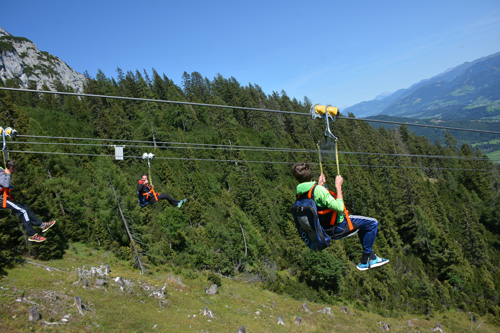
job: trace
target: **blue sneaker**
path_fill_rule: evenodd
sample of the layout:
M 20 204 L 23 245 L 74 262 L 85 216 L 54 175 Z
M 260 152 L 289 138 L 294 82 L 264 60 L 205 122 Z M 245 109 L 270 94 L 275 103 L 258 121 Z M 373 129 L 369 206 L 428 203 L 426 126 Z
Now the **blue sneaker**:
M 177 204 L 177 208 L 181 209 L 179 208 L 181 208 L 183 204 L 187 199 L 184 199 L 178 202 L 180 203 Z
M 374 268 L 379 267 L 388 263 L 389 261 L 388 259 L 384 259 L 377 256 L 376 255 L 376 259 L 369 261 L 365 264 L 358 263 L 357 268 L 358 270 L 362 271 Z

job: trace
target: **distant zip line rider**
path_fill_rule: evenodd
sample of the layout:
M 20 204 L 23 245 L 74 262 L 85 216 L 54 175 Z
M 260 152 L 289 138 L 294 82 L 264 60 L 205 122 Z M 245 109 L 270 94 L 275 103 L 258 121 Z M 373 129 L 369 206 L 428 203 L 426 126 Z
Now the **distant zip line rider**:
M 176 206 L 177 208 L 181 208 L 184 203 L 187 199 L 179 200 L 172 198 L 169 194 L 165 193 L 157 193 L 154 189 L 153 185 L 148 182 L 148 174 L 143 174 L 141 179 L 138 182 L 138 187 L 137 191 L 139 203 L 142 208 L 149 204 L 153 204 L 160 200 L 167 200 L 172 206 Z
M 335 181 L 336 191 L 337 189 L 336 198 L 332 195 L 332 192 L 325 188 L 326 178 L 324 174 L 320 174 L 317 185 L 312 179 L 312 173 L 308 164 L 303 162 L 294 166 L 293 171 L 293 175 L 299 183 L 296 189 L 297 196 L 306 196 L 314 185 L 313 194 L 314 200 L 318 208 L 318 214 L 321 225 L 328 234 L 334 239 L 340 239 L 355 234 L 354 232 L 350 234 L 346 232 L 348 228 L 348 220 L 344 215 L 345 208 L 343 199 L 342 190 L 343 179 L 341 175 L 337 175 Z M 362 271 L 381 266 L 389 262 L 389 260 L 378 257 L 372 250 L 373 245 L 377 234 L 378 222 L 375 218 L 353 215 L 348 214 L 352 223 L 355 227 L 360 241 L 363 248 L 363 252 L 361 260 L 357 265 L 357 269 Z M 338 212 L 335 221 L 331 221 L 332 214 L 327 211 Z
M 0 170 L 0 192 L 2 196 L 2 209 L 11 209 L 14 214 L 21 219 L 28 235 L 28 240 L 34 242 L 42 242 L 46 240 L 46 238 L 38 235 L 34 230 L 33 226 L 42 228 L 42 232 L 45 232 L 55 224 L 55 220 L 48 222 L 43 222 L 32 212 L 28 206 L 12 200 L 10 193 L 12 188 L 11 183 L 11 176 L 15 171 L 17 166 L 16 161 L 10 160 L 6 162 L 6 169 Z

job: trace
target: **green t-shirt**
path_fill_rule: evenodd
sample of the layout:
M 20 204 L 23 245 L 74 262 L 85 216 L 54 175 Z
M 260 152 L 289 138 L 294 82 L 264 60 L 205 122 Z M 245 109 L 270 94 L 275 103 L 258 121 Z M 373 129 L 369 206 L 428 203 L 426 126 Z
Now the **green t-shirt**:
M 318 207 L 326 207 L 341 213 L 344 211 L 344 204 L 343 200 L 339 199 L 335 199 L 329 192 L 326 188 L 320 185 L 317 185 L 314 190 L 314 198 L 316 203 Z M 316 182 L 304 182 L 297 185 L 296 194 L 301 195 L 306 194 Z M 342 214 L 338 214 L 337 223 L 342 222 L 344 218 Z

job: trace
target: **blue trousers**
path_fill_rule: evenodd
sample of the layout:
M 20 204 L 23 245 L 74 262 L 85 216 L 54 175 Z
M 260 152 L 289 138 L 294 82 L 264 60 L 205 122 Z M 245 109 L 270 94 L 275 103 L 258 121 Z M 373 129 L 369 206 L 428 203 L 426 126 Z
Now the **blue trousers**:
M 363 253 L 370 254 L 377 234 L 378 225 L 378 221 L 374 218 L 362 216 L 354 215 L 349 215 L 352 222 L 357 224 L 359 227 L 358 236 L 360 241 L 363 248 Z M 346 217 L 344 215 L 344 220 L 335 227 L 334 234 L 342 233 L 346 227 L 348 229 Z

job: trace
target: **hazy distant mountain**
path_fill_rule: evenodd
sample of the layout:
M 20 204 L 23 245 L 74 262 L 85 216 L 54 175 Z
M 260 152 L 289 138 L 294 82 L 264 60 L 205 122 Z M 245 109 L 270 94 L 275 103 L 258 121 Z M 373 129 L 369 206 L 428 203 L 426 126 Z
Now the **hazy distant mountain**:
M 427 119 L 491 119 L 500 115 L 500 52 L 471 62 L 465 63 L 426 80 L 421 81 L 406 89 L 399 90 L 387 96 L 360 103 L 345 109 L 344 113 L 352 113 L 359 118 L 378 115 L 383 115 Z
M 77 92 L 83 92 L 83 87 L 85 80 L 85 76 L 73 70 L 62 60 L 46 52 L 39 50 L 34 43 L 23 37 L 15 37 L 0 27 L 0 78 L 4 84 L 10 80 L 17 86 L 25 88 L 32 88 L 41 89 L 45 84 L 50 90 L 55 90 L 58 83 L 66 87 L 70 87 Z

